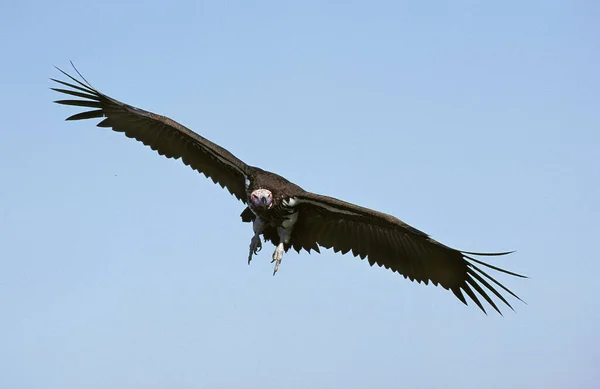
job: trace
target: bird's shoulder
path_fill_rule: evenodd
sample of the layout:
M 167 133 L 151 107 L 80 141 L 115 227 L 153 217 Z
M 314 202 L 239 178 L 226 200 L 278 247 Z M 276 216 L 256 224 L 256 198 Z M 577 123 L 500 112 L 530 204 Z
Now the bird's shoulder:
M 270 190 L 276 197 L 282 197 L 284 198 L 296 196 L 304 192 L 304 191 L 301 187 L 278 174 L 255 167 L 251 167 L 248 177 L 252 189 L 257 189 L 261 188 Z

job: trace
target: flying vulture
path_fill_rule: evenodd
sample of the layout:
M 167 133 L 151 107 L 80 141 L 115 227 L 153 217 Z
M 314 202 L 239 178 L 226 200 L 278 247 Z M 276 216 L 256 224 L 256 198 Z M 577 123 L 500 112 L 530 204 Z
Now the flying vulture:
M 474 256 L 500 256 L 511 252 L 479 253 L 456 250 L 438 242 L 426 234 L 393 216 L 333 198 L 306 191 L 279 175 L 248 165 L 223 148 L 171 119 L 118 101 L 95 89 L 77 70 L 80 80 L 57 68 L 63 74 L 69 78 L 68 82 L 50 78 L 55 82 L 67 88 L 50 88 L 55 91 L 77 98 L 54 101 L 59 104 L 91 108 L 66 118 L 72 120 L 103 118 L 96 126 L 110 128 L 142 143 L 168 158 L 180 159 L 187 165 L 225 188 L 246 206 L 241 215 L 242 222 L 252 223 L 253 233 L 249 246 L 248 262 L 262 249 L 261 236 L 276 247 L 272 255 L 275 275 L 285 254 L 289 249 L 321 252 L 319 247 L 330 248 L 343 254 L 350 253 L 363 259 L 367 258 L 371 266 L 377 264 L 419 283 L 438 285 L 450 291 L 467 306 L 464 293 L 484 312 L 481 297 L 501 314 L 491 294 L 513 310 L 501 290 L 522 301 L 519 297 L 486 272 L 483 267 L 518 277 L 523 276 L 483 262 Z

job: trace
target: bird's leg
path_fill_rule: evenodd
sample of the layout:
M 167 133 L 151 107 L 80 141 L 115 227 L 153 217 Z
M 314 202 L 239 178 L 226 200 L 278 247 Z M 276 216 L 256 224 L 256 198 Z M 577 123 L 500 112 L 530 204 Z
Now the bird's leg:
M 261 250 L 262 246 L 260 235 L 263 231 L 266 226 L 266 224 L 263 220 L 257 217 L 253 222 L 253 228 L 254 234 L 251 240 L 249 253 L 248 260 L 248 264 L 250 264 L 253 254 L 256 255 Z
M 254 234 L 251 240 L 249 254 L 248 259 L 248 263 L 249 265 L 252 259 L 252 256 L 258 254 L 262 247 L 262 245 L 259 234 Z
M 278 227 L 277 231 L 280 239 L 280 241 L 275 250 L 272 257 L 273 259 L 271 263 L 275 262 L 274 270 L 273 275 L 275 275 L 278 270 L 280 264 L 282 260 L 285 249 L 284 245 L 289 242 L 291 234 L 291 228 Z
M 280 264 L 282 260 L 284 252 L 284 243 L 279 243 L 276 248 L 274 252 L 272 257 L 273 259 L 271 263 L 275 262 L 275 265 L 273 275 L 275 275 L 278 270 Z

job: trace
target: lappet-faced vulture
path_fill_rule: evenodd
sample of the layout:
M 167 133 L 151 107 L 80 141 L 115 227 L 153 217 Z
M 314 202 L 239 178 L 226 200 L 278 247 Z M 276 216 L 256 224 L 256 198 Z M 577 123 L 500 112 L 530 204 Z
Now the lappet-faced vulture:
M 62 86 L 53 90 L 73 97 L 55 103 L 86 108 L 83 112 L 70 116 L 65 120 L 102 119 L 96 126 L 110 128 L 142 143 L 168 158 L 181 159 L 184 164 L 208 177 L 225 188 L 246 206 L 241 215 L 242 222 L 252 223 L 253 231 L 248 254 L 248 264 L 262 247 L 261 236 L 275 246 L 272 257 L 275 275 L 285 254 L 289 249 L 319 252 L 320 247 L 331 248 L 336 252 L 349 253 L 368 261 L 371 266 L 377 264 L 419 283 L 439 285 L 453 293 L 462 303 L 467 304 L 464 293 L 483 311 L 482 298 L 500 313 L 493 296 L 512 309 L 502 292 L 521 299 L 490 275 L 484 268 L 519 277 L 523 276 L 486 263 L 474 257 L 506 255 L 510 252 L 480 253 L 457 250 L 440 243 L 421 231 L 390 215 L 336 199 L 306 191 L 279 175 L 248 165 L 223 148 L 171 119 L 121 102 L 106 95 L 94 88 L 79 74 L 81 81 L 59 69 L 70 80 L 66 81 L 51 79 Z

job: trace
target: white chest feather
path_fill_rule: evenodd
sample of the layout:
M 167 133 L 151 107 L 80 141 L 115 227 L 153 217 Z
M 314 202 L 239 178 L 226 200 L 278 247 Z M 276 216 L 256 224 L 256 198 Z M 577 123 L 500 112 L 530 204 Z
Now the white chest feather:
M 287 230 L 291 230 L 296 222 L 298 218 L 298 212 L 294 212 L 286 217 L 284 221 L 282 223 L 282 227 Z

